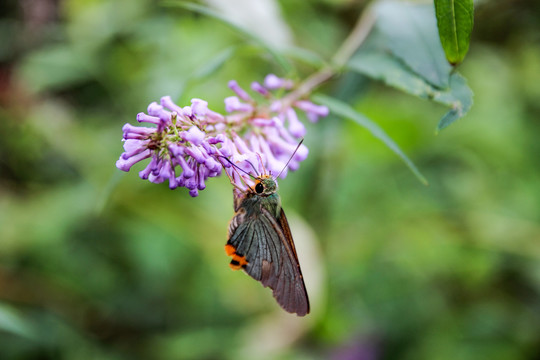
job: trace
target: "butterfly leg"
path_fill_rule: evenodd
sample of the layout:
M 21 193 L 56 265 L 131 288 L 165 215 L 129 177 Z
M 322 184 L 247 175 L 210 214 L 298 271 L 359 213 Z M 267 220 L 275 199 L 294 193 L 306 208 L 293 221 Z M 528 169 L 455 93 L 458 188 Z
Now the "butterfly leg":
M 235 182 L 226 170 L 225 166 L 221 160 L 221 158 L 218 158 L 224 169 L 225 174 L 226 174 L 229 179 L 231 184 L 236 188 L 242 192 L 246 191 L 245 190 L 245 189 L 240 186 L 236 183 Z M 240 179 L 241 182 L 248 188 L 249 188 L 249 186 L 241 175 L 236 168 L 236 165 L 235 165 L 229 160 L 227 158 L 223 157 L 231 163 L 233 167 L 233 169 L 236 173 Z

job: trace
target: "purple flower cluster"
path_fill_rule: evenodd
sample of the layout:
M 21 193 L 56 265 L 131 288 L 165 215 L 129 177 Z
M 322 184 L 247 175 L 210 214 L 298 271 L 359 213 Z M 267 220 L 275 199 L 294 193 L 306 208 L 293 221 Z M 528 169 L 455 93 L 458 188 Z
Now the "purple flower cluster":
M 229 82 L 229 87 L 238 95 L 225 98 L 225 109 L 229 113 L 228 118 L 241 125 L 237 132 L 243 135 L 239 142 L 235 140 L 239 154 L 248 156 L 252 153 L 260 154 L 264 164 L 271 174 L 275 176 L 281 172 L 297 147 L 300 138 L 304 137 L 306 131 L 304 125 L 298 118 L 296 109 L 303 111 L 310 120 L 314 122 L 320 118 L 328 115 L 328 107 L 316 105 L 307 100 L 297 100 L 290 104 L 285 103 L 282 97 L 275 97 L 274 92 L 279 92 L 282 96 L 285 91 L 293 89 L 294 84 L 291 80 L 283 79 L 271 74 L 266 76 L 263 84 L 256 82 L 251 83 L 251 89 L 262 96 L 267 104 L 261 105 L 257 102 L 243 89 L 234 80 Z M 288 169 L 295 170 L 299 167 L 299 163 L 307 158 L 308 150 L 305 145 L 301 145 L 285 170 L 281 174 L 282 179 L 286 176 Z
M 153 127 L 137 127 L 126 123 L 123 128 L 124 152 L 115 165 L 121 170 L 128 171 L 136 163 L 147 158 L 151 158 L 146 168 L 139 172 L 140 177 L 155 183 L 160 183 L 168 179 L 170 188 L 185 187 L 189 189 L 192 196 L 197 196 L 199 191 L 206 187 L 205 182 L 207 178 L 221 175 L 222 166 L 217 155 L 226 156 L 219 149 L 217 145 L 225 141 L 225 135 L 217 133 L 216 126 L 224 124 L 224 117 L 208 109 L 206 101 L 193 98 L 191 106 L 179 107 L 168 96 L 161 99 L 161 104 L 151 103 L 147 110 L 148 114 L 138 113 L 137 120 L 141 123 L 153 124 Z M 182 171 L 177 175 L 178 167 Z
M 137 121 L 150 126 L 139 127 L 128 124 L 123 126 L 124 152 L 115 165 L 121 170 L 128 171 L 137 162 L 150 158 L 148 165 L 138 174 L 142 178 L 158 184 L 168 179 L 170 188 L 185 187 L 189 189 L 191 196 L 198 196 L 198 191 L 204 189 L 208 178 L 218 176 L 224 168 L 234 185 L 243 189 L 252 184 L 252 180 L 231 166 L 231 162 L 248 173 L 255 171 L 260 175 L 265 168 L 275 177 L 283 170 L 280 177 L 285 177 L 288 169 L 295 170 L 308 154 L 308 148 L 301 144 L 285 170 L 284 167 L 296 149 L 299 139 L 305 135 L 305 127 L 298 119 L 296 111 L 301 109 L 312 122 L 328 114 L 328 108 L 314 104 L 307 100 L 298 100 L 288 104 L 273 95 L 277 89 L 282 93 L 293 88 L 293 82 L 273 75 L 268 75 L 263 84 L 254 82 L 250 88 L 263 97 L 264 102 L 260 104 L 234 81 L 229 82 L 229 86 L 237 95 L 225 99 L 225 104 L 228 115 L 224 116 L 209 109 L 205 101 L 198 99 L 192 99 L 191 106 L 179 107 L 167 96 L 162 98 L 160 104 L 154 102 L 148 106 L 147 113 L 138 113 Z

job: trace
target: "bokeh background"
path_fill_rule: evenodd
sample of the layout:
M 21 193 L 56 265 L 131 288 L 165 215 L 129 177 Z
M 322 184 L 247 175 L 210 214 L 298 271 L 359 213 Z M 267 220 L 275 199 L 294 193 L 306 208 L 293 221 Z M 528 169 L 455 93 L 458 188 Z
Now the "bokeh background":
M 470 53 L 459 69 L 475 93 L 475 104 L 468 115 L 435 137 L 434 128 L 446 109 L 348 73 L 322 87 L 321 92 L 342 98 L 383 127 L 412 159 L 431 183 L 425 188 L 390 150 L 357 124 L 331 116 L 309 126 L 305 141 L 311 154 L 299 170 L 280 182 L 280 193 L 292 227 L 312 303 L 312 313 L 303 319 L 285 313 L 275 304 L 270 291 L 243 274 L 230 271 L 224 250 L 227 224 L 233 214 L 231 188 L 226 177 L 211 180 L 198 198 L 190 198 L 186 191 L 139 180 L 137 170 L 124 174 L 113 166 L 122 151 L 121 126 L 165 94 L 185 105 L 194 97 L 206 99 L 214 110 L 223 112 L 228 80 L 235 79 L 244 86 L 280 69 L 266 53 L 229 26 L 205 16 L 143 0 L 3 0 L 0 6 L 0 299 L 0 359 L 219 359 L 257 358 L 308 359 L 540 359 L 540 337 L 540 4 L 534 0 L 479 1 Z M 279 1 L 257 1 L 257 10 L 235 1 L 208 3 L 279 47 L 293 43 L 329 59 L 349 32 L 366 2 L 353 0 Z M 293 61 L 300 79 L 315 69 Z

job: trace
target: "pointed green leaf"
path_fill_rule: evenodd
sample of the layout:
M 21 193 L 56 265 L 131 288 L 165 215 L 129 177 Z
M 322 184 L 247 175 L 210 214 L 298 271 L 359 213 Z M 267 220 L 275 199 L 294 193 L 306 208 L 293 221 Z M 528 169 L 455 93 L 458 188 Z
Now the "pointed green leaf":
M 451 67 L 447 62 L 437 34 L 437 28 L 434 9 L 433 5 L 422 5 L 391 1 L 385 2 L 376 5 L 375 10 L 377 17 L 375 28 L 381 36 L 382 44 L 386 50 L 398 58 L 413 71 L 435 87 L 444 88 L 448 86 Z
M 347 65 L 348 69 L 367 76 L 374 79 L 383 81 L 387 85 L 394 87 L 402 91 L 421 98 L 432 99 L 434 96 L 435 88 L 409 69 L 401 62 L 396 58 L 387 53 L 370 52 L 366 51 L 357 54 L 354 58 L 351 59 Z
M 321 95 L 316 95 L 312 97 L 316 102 L 327 106 L 333 114 L 350 119 L 366 129 L 374 136 L 380 140 L 402 159 L 409 168 L 414 174 L 424 185 L 428 185 L 428 181 L 421 173 L 411 160 L 407 156 L 379 125 L 378 125 L 365 116 L 359 113 L 347 104 L 337 99 Z
M 348 69 L 362 74 L 374 79 L 380 80 L 388 85 L 415 96 L 435 101 L 451 108 L 442 118 L 437 127 L 438 132 L 466 114 L 472 105 L 472 98 L 473 94 L 463 77 L 456 72 L 449 75 L 448 87 L 442 88 L 435 87 L 424 78 L 412 70 L 399 58 L 386 51 L 379 45 L 384 43 L 384 36 L 379 32 L 375 31 L 367 42 L 353 58 L 347 64 Z
M 461 63 L 469 49 L 469 45 L 474 19 L 474 9 L 473 0 L 434 0 L 438 30 L 441 44 L 446 54 L 447 60 L 453 65 Z

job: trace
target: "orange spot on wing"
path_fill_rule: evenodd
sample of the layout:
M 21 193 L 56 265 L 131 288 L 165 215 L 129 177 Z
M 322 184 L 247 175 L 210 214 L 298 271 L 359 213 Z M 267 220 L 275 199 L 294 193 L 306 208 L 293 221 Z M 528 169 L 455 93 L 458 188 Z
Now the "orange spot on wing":
M 225 251 L 228 256 L 232 256 L 236 254 L 236 250 L 233 245 L 227 244 L 225 246 Z
M 234 255 L 232 261 L 234 261 L 238 262 L 241 267 L 246 265 L 249 263 L 246 260 L 245 256 L 242 256 Z
M 232 259 L 229 265 L 233 270 L 238 270 L 246 267 L 248 263 L 244 256 L 240 256 L 236 254 L 235 253 L 232 257 Z
M 233 264 L 232 261 L 229 265 L 232 270 L 239 270 L 241 269 L 240 265 L 237 264 Z
M 232 259 L 229 265 L 233 270 L 238 270 L 246 267 L 248 263 L 245 257 L 246 256 L 241 256 L 236 253 L 236 248 L 230 244 L 226 244 L 225 247 L 225 251 L 227 255 L 232 257 Z

